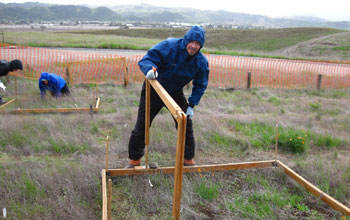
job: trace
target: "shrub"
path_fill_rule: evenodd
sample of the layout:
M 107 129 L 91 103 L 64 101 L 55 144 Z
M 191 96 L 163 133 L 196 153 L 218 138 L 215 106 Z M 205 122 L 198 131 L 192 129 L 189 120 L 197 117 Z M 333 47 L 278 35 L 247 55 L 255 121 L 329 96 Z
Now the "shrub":
M 307 135 L 303 132 L 305 131 L 288 129 L 283 131 L 279 134 L 278 142 L 278 146 L 282 149 L 290 152 L 297 153 L 302 153 L 306 151 L 308 147 Z

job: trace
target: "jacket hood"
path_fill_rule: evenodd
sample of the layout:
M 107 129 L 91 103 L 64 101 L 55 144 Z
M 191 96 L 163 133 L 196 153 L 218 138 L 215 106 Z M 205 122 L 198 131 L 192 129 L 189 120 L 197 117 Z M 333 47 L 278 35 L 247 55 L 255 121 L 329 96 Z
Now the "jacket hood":
M 204 46 L 205 40 L 205 30 L 202 28 L 198 26 L 194 26 L 189 30 L 188 30 L 186 34 L 185 33 L 183 40 L 184 38 L 184 46 L 186 47 L 188 43 L 192 41 L 196 41 L 200 42 L 201 48 Z
M 45 72 L 42 72 L 41 75 L 40 79 L 41 81 L 44 80 L 49 80 L 49 73 Z

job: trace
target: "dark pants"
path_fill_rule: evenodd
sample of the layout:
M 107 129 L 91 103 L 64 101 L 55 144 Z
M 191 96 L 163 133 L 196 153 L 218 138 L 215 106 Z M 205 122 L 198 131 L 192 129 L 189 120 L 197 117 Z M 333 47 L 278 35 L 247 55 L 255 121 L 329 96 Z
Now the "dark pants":
M 69 96 L 70 95 L 70 91 L 66 83 L 65 85 L 61 90 L 62 97 L 63 96 Z
M 70 91 L 66 83 L 65 85 L 61 90 L 61 96 L 68 96 L 70 95 Z M 51 90 L 51 95 L 54 97 L 58 97 L 58 94 L 52 91 Z
M 137 119 L 135 127 L 132 132 L 129 142 L 129 158 L 132 160 L 138 160 L 144 155 L 145 151 L 145 107 L 146 89 L 145 82 L 142 87 Z M 195 143 L 193 133 L 192 120 L 187 117 L 186 135 L 185 146 L 185 150 L 184 159 L 189 160 L 193 158 L 195 153 Z M 150 116 L 150 125 L 155 117 L 159 112 L 165 105 L 158 95 L 151 86 L 151 91 Z M 184 112 L 186 112 L 188 104 L 184 95 L 183 90 L 182 90 L 169 94 Z M 176 124 L 177 129 L 177 122 L 174 120 Z

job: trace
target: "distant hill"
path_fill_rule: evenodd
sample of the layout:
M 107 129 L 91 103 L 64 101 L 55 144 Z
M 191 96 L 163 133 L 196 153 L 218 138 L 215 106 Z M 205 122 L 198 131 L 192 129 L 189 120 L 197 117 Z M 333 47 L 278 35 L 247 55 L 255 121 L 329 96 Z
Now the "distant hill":
M 114 21 L 122 18 L 117 14 L 110 9 L 106 7 L 90 8 L 85 6 L 65 5 L 56 5 L 39 3 L 31 2 L 26 3 L 18 3 L 0 4 L 0 21 L 4 22 L 9 21 L 15 22 L 19 22 L 23 21 L 31 23 L 31 22 L 46 21 L 75 21 L 79 20 L 86 21 L 90 21 L 94 20 L 101 21 Z
M 313 17 L 301 17 L 271 18 L 266 16 L 243 13 L 238 13 L 221 10 L 217 11 L 209 10 L 201 10 L 189 8 L 172 8 L 160 7 L 148 4 L 132 5 L 128 5 L 92 8 L 87 6 L 61 5 L 46 4 L 37 2 L 29 2 L 25 3 L 10 3 L 6 4 L 0 3 L 0 20 L 2 23 L 7 22 L 24 22 L 53 21 L 105 21 L 113 23 L 128 23 L 151 24 L 177 23 L 200 24 L 218 26 L 241 27 L 260 27 L 275 28 L 298 27 L 325 27 L 350 30 L 350 21 L 339 21 L 335 22 Z

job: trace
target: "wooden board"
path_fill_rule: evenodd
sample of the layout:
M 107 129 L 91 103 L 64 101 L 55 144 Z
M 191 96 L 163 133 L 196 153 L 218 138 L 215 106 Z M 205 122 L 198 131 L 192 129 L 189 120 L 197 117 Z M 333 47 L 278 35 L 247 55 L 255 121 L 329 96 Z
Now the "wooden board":
M 89 108 L 48 108 L 46 109 L 20 109 L 4 110 L 0 110 L 0 113 L 10 113 L 14 114 L 31 113 L 71 113 L 86 112 L 90 112 L 91 109 Z M 100 103 L 100 99 L 99 96 L 96 100 L 95 108 L 94 106 L 92 109 L 92 111 L 96 113 L 97 111 L 98 113 Z
M 254 168 L 272 167 L 275 161 L 276 160 L 271 160 L 267 161 L 246 162 L 238 163 L 219 164 L 207 165 L 200 165 L 188 167 L 187 166 L 183 167 L 183 173 L 195 173 L 202 172 L 221 171 L 236 170 Z M 109 169 L 110 176 L 124 176 L 133 175 L 156 174 L 174 174 L 175 168 L 173 167 L 161 167 L 154 169 L 147 169 L 143 168 L 135 169 Z
M 2 108 L 14 102 L 16 99 L 13 99 L 9 101 L 2 105 L 0 105 L 0 108 Z
M 284 164 L 280 161 L 277 160 L 278 165 L 282 168 L 287 175 L 291 177 L 302 186 L 307 190 L 313 194 L 315 196 L 327 204 L 334 209 L 344 214 L 345 215 L 350 216 L 350 209 L 345 206 L 318 188 L 291 169 Z
M 107 220 L 107 189 L 106 184 L 107 186 L 106 181 L 106 171 L 104 168 L 101 173 L 102 181 L 102 220 Z

